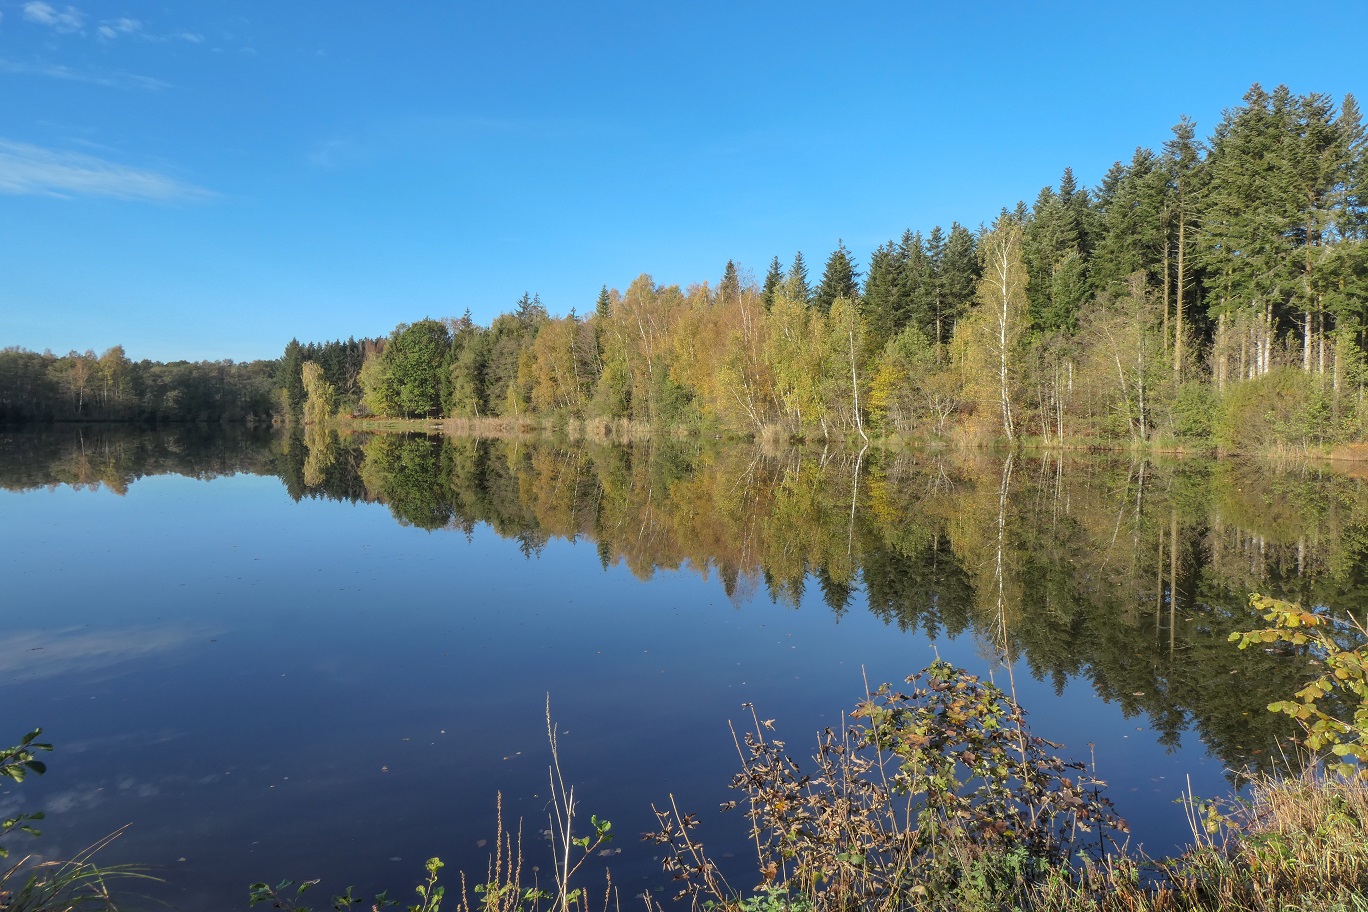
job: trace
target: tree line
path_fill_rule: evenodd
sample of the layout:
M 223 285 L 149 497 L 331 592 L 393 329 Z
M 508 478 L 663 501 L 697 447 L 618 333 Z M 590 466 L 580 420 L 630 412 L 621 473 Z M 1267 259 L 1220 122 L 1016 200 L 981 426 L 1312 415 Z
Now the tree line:
M 53 421 L 220 422 L 271 423 L 275 411 L 276 361 L 159 362 L 130 360 L 118 344 L 99 355 L 89 351 L 58 356 L 49 352 L 37 353 L 16 347 L 0 348 L 0 425 Z
M 1083 188 L 1069 168 L 1033 201 L 1005 208 L 990 225 L 907 232 L 875 249 L 865 272 L 841 243 L 814 280 L 800 251 L 787 263 L 775 256 L 761 280 L 729 261 L 716 284 L 662 285 L 643 273 L 623 290 L 603 288 L 587 313 L 552 318 L 536 296 L 527 295 L 485 327 L 464 317 L 403 324 L 342 366 L 287 353 L 281 407 L 296 418 L 343 413 L 399 417 L 619 421 L 694 426 L 741 433 L 831 437 L 960 435 L 1061 444 L 1095 441 L 1197 443 L 1235 449 L 1317 445 L 1362 438 L 1368 417 L 1362 394 L 1368 370 L 1368 169 L 1364 128 L 1356 101 L 1253 86 L 1204 140 L 1185 117 L 1158 151 L 1143 147 L 1113 165 L 1096 188 Z

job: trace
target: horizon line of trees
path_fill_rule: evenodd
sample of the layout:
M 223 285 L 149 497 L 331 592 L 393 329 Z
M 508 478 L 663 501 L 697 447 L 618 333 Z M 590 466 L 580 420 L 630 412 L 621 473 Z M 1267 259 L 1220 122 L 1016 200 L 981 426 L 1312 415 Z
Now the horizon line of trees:
M 1028 204 L 1003 209 L 991 225 L 909 230 L 875 249 L 864 272 L 841 241 L 815 282 L 800 251 L 787 263 L 775 256 L 760 281 L 729 260 L 717 284 L 661 285 L 644 273 L 622 290 L 603 287 L 588 314 L 553 318 L 534 294 L 482 327 L 464 316 L 402 324 L 386 338 L 289 345 L 279 361 L 211 364 L 128 362 L 121 349 L 57 357 L 14 349 L 0 350 L 0 421 L 47 419 L 232 420 L 262 418 L 317 424 L 339 415 L 625 421 L 756 434 L 837 437 L 960 435 L 981 440 L 1033 437 L 1047 444 L 1164 441 L 1249 450 L 1361 440 L 1368 429 L 1368 144 L 1357 101 L 1254 85 L 1203 140 L 1185 117 L 1158 151 L 1142 147 L 1112 166 L 1095 189 L 1081 186 L 1070 168 Z
M 1361 440 L 1368 422 L 1363 390 L 1368 371 L 1368 144 L 1356 99 L 1264 90 L 1256 83 L 1203 141 L 1190 118 L 1181 119 L 1159 151 L 1139 147 L 1089 190 L 1067 169 L 1031 203 L 1005 208 L 989 226 L 908 231 L 874 250 L 865 275 L 841 242 L 814 283 L 801 251 L 787 265 L 776 256 L 759 282 L 729 260 L 717 285 L 663 286 L 644 273 L 622 291 L 603 287 L 589 314 L 552 318 L 534 294 L 482 327 L 469 318 L 417 320 L 370 344 L 358 366 L 287 369 L 282 404 L 294 418 L 317 420 L 337 412 L 395 417 L 603 419 L 821 437 L 958 434 L 1015 441 L 1026 434 L 1051 444 L 1093 440 L 1199 442 L 1237 450 Z
M 49 351 L 38 353 L 18 347 L 0 348 L 0 425 L 58 421 L 205 422 L 271 423 L 276 407 L 277 360 L 176 362 L 131 361 L 120 344 L 99 355 L 90 350 L 58 356 Z

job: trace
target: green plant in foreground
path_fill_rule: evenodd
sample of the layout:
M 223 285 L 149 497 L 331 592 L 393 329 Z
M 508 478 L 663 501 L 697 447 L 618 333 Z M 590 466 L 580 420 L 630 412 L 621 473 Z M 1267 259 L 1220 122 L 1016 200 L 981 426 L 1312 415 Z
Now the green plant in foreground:
M 46 772 L 46 764 L 35 758 L 34 751 L 52 751 L 52 745 L 35 741 L 42 733 L 42 729 L 36 729 L 24 736 L 19 745 L 0 751 L 0 778 L 6 778 L 18 783 L 23 781 L 29 773 L 40 775 Z M 40 832 L 28 823 L 44 819 L 43 812 L 18 814 L 0 821 L 0 838 L 16 829 L 37 837 Z M 0 858 L 7 858 L 10 850 L 0 843 Z
M 675 807 L 656 811 L 660 829 L 646 838 L 666 847 L 665 869 L 684 886 L 678 895 L 758 912 L 786 910 L 893 910 L 950 900 L 986 908 L 1019 902 L 1032 885 L 1078 858 L 1101 857 L 1127 829 L 1084 766 L 1055 756 L 1057 745 L 1028 733 L 1023 712 L 1001 689 L 940 660 L 908 680 L 909 693 L 882 686 L 857 707 L 850 724 L 820 734 L 813 772 L 805 773 L 785 751 L 785 743 L 767 735 L 773 723 L 753 715 L 754 729 L 736 740 L 744 768 L 731 785 L 744 794 L 762 881 L 757 894 L 745 899 L 726 882 L 691 831 L 699 822 Z
M 1230 635 L 1242 650 L 1254 645 L 1284 643 L 1305 649 L 1324 672 L 1289 699 L 1272 703 L 1268 710 L 1292 716 L 1305 728 L 1307 746 L 1313 751 L 1329 750 L 1334 759 L 1326 763 L 1327 771 L 1368 780 L 1368 632 L 1353 616 L 1336 617 L 1327 613 L 1305 610 L 1297 604 L 1256 594 L 1250 600 L 1272 627 Z
M 113 909 L 115 905 L 108 883 L 113 878 L 146 878 L 132 867 L 103 867 L 95 865 L 90 859 L 120 834 L 114 833 L 67 861 L 35 861 L 33 856 L 26 856 L 0 871 L 0 912 L 68 912 L 82 908 Z M 0 751 L 0 777 L 20 783 L 30 774 L 41 775 L 47 771 L 46 764 L 36 758 L 35 752 L 50 752 L 53 745 L 36 741 L 42 732 L 36 729 L 23 737 L 18 745 Z M 18 830 L 36 838 L 41 833 L 30 822 L 45 819 L 42 812 L 18 814 L 0 821 L 0 838 Z M 9 848 L 0 844 L 0 858 L 8 858 Z
M 284 880 L 273 886 L 260 881 L 249 886 L 249 905 L 254 906 L 268 901 L 273 908 L 282 909 L 288 912 L 312 912 L 311 908 L 300 904 L 304 894 L 319 883 L 317 879 L 297 883 L 290 880 Z M 336 912 L 342 912 L 364 901 L 353 895 L 353 888 L 349 886 L 344 893 L 331 897 L 330 908 Z M 372 910 L 398 905 L 397 901 L 389 899 L 385 892 L 376 895 L 371 905 Z M 441 866 L 440 859 L 429 859 L 428 866 L 430 874 L 428 884 L 432 881 L 432 867 L 435 861 L 437 867 Z M 422 907 L 409 907 L 411 912 Z

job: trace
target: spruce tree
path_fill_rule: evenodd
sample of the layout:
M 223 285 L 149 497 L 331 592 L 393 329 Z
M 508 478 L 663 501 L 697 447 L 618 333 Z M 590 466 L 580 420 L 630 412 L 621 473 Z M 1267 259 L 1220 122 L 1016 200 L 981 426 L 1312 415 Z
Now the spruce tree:
M 1336 227 L 1341 239 L 1368 239 L 1368 139 L 1355 96 L 1347 93 L 1342 104 L 1337 124 L 1342 137 L 1345 162 L 1344 181 L 1339 200 L 1339 216 Z
M 946 238 L 942 228 L 938 225 L 933 227 L 925 242 L 925 250 L 932 278 L 930 293 L 935 330 L 927 336 L 935 342 L 940 342 L 945 331 L 946 314 L 944 309 L 946 305 L 942 274 L 946 245 Z
M 1129 164 L 1115 163 L 1104 178 L 1097 195 L 1098 239 L 1092 262 L 1094 287 L 1100 292 L 1106 291 L 1118 296 L 1126 290 L 1129 277 L 1138 272 L 1144 272 L 1147 287 L 1161 287 L 1163 279 L 1163 247 L 1165 240 L 1165 207 L 1167 203 L 1167 177 L 1158 157 L 1149 149 L 1137 148 Z
M 900 331 L 908 325 L 914 326 L 928 338 L 934 338 L 936 331 L 936 317 L 934 307 L 936 286 L 934 269 L 920 233 L 915 232 L 905 236 L 901 245 L 902 271 L 901 289 L 902 297 L 897 330 Z
M 1294 241 L 1287 231 L 1295 224 L 1297 203 L 1290 189 L 1285 169 L 1278 166 L 1287 121 L 1290 98 L 1282 86 L 1271 95 L 1256 84 L 1244 95 L 1244 106 L 1228 111 L 1216 130 L 1206 164 L 1208 182 L 1203 197 L 1201 226 L 1197 241 L 1199 261 L 1208 273 L 1208 283 L 1213 285 L 1207 309 L 1216 318 L 1240 319 L 1248 323 L 1248 351 L 1242 352 L 1237 368 L 1244 376 L 1257 376 L 1269 369 L 1272 342 L 1280 332 L 1285 294 L 1295 280 L 1290 268 Z
M 302 365 L 307 358 L 304 347 L 293 337 L 286 347 L 280 363 L 279 373 L 277 377 L 277 386 L 284 390 L 284 403 L 287 424 L 301 421 L 305 393 L 302 375 Z
M 902 268 L 898 247 L 891 241 L 876 248 L 871 257 L 864 293 L 859 300 L 859 310 L 866 323 L 870 347 L 876 350 L 897 333 L 900 317 L 898 310 Z
M 1165 255 L 1165 322 L 1167 326 L 1169 276 L 1173 276 L 1173 373 L 1175 381 L 1180 380 L 1190 316 L 1198 307 L 1198 289 L 1194 282 L 1194 266 L 1191 255 L 1199 221 L 1202 169 L 1201 145 L 1196 139 L 1195 125 L 1190 118 L 1184 117 L 1173 128 L 1173 138 L 1165 143 L 1162 165 L 1167 191 L 1161 217 L 1165 217 L 1165 235 L 1162 241 Z
M 807 269 L 802 252 L 798 250 L 788 273 L 787 280 L 787 290 L 791 299 L 808 307 L 812 302 L 812 294 L 808 279 Z
M 830 313 L 831 306 L 838 297 L 843 297 L 853 302 L 857 301 L 859 295 L 858 272 L 848 250 L 844 246 L 843 241 L 838 241 L 838 247 L 828 259 L 821 282 L 813 295 L 813 304 L 822 314 Z
M 608 318 L 611 312 L 611 299 L 606 285 L 603 284 L 597 298 L 595 308 L 595 315 L 602 320 Z
M 953 222 L 947 239 L 939 273 L 938 287 L 943 298 L 940 342 L 948 342 L 953 335 L 956 324 L 968 309 L 975 296 L 977 285 L 981 272 L 976 239 L 970 231 L 958 222 Z
M 766 311 L 771 310 L 774 300 L 775 294 L 784 281 L 784 274 L 782 264 L 776 255 L 772 260 L 765 278 L 762 293 L 762 302 Z
M 733 260 L 729 259 L 726 264 L 723 276 L 719 284 L 717 298 L 717 303 L 723 305 L 733 303 L 740 299 L 740 283 L 737 269 Z
M 1078 189 L 1071 170 L 1066 168 L 1060 180 L 1061 191 L 1057 193 L 1050 186 L 1042 189 L 1032 210 L 1023 235 L 1023 254 L 1029 278 L 1028 295 L 1032 326 L 1037 332 L 1074 331 L 1083 301 L 1089 294 L 1086 269 L 1085 230 L 1089 202 L 1086 192 Z

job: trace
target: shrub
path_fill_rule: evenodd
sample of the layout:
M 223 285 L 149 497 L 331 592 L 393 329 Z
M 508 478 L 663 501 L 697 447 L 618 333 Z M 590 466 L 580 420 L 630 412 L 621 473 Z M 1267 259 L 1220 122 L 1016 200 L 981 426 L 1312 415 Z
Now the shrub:
M 1127 829 L 1084 766 L 1055 756 L 1056 745 L 1028 733 L 1022 710 L 1002 690 L 940 660 L 907 682 L 913 686 L 906 694 L 884 684 L 854 711 L 851 724 L 821 733 L 813 774 L 804 773 L 779 742 L 765 735 L 773 723 L 753 715 L 755 726 L 738 744 L 744 766 L 731 785 L 743 794 L 758 854 L 762 893 L 742 902 L 690 834 L 698 819 L 671 809 L 656 811 L 660 829 L 646 838 L 668 847 L 664 867 L 685 885 L 680 895 L 704 896 L 761 912 L 776 903 L 790 909 L 833 910 L 857 907 L 879 910 L 906 907 L 908 901 L 952 896 L 990 905 L 1019 899 L 1030 886 L 1076 858 L 1094 856 Z

